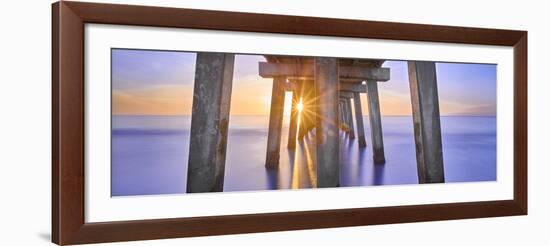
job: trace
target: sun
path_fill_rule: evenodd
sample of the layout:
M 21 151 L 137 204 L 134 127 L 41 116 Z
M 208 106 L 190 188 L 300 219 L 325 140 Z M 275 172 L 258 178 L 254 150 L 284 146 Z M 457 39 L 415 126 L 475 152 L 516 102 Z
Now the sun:
M 297 105 L 298 106 L 296 106 L 299 113 L 303 110 L 304 106 L 301 98 L 300 101 Z

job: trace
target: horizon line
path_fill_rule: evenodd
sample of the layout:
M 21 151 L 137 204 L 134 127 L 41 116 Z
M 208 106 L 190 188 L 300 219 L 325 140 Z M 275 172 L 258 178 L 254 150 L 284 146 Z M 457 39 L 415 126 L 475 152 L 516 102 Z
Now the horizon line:
M 192 116 L 192 114 L 111 114 L 111 116 L 147 116 L 168 117 L 175 117 L 188 116 Z M 471 115 L 465 114 L 450 114 L 446 115 L 440 115 L 440 117 L 496 117 L 496 114 L 475 114 Z M 228 116 L 265 116 L 269 117 L 271 115 L 267 114 L 235 114 L 231 115 L 231 114 Z M 381 116 L 390 117 L 398 117 L 413 116 L 412 114 L 396 115 L 386 115 L 382 114 Z M 363 116 L 369 116 L 368 114 L 364 114 Z M 284 115 L 285 117 L 291 115 Z

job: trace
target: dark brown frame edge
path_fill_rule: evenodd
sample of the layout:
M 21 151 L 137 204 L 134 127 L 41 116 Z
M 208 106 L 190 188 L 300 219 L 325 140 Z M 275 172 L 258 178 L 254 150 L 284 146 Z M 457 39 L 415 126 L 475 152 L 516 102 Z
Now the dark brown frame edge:
M 73 2 L 62 1 L 53 4 L 52 9 L 52 241 L 60 245 L 214 235 L 307 229 L 458 219 L 520 215 L 527 215 L 527 31 L 520 31 L 429 25 L 276 15 L 123 5 Z M 147 220 L 97 223 L 85 223 L 84 216 L 84 23 L 94 23 L 220 30 L 366 38 L 512 46 L 514 51 L 514 199 L 496 201 L 347 209 L 222 216 Z

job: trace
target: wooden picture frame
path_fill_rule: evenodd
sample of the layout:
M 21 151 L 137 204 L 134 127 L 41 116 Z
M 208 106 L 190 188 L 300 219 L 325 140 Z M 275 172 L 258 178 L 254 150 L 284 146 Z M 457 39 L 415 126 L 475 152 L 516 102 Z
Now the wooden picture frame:
M 444 220 L 519 215 L 527 215 L 527 31 L 520 31 L 412 24 L 260 14 L 122 5 L 73 2 L 62 1 L 53 4 L 52 9 L 52 241 L 60 245 L 153 239 L 292 230 Z M 84 150 L 85 140 L 84 65 L 84 23 L 92 23 L 218 30 L 363 38 L 507 46 L 514 48 L 514 79 L 514 195 L 512 200 L 364 208 L 219 216 L 92 223 L 86 223 L 84 217 Z

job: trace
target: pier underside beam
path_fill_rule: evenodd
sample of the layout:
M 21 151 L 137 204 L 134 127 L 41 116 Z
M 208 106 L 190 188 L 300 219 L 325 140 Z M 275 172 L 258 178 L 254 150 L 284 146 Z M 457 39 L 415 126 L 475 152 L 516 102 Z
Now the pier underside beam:
M 271 78 L 280 76 L 284 76 L 288 78 L 299 79 L 312 79 L 314 76 L 314 70 L 313 65 L 305 64 L 279 63 L 261 62 L 259 64 L 259 75 L 265 78 Z M 343 81 L 362 81 L 366 80 L 387 81 L 390 77 L 390 68 L 379 68 L 355 66 L 340 66 L 339 69 L 340 70 L 339 79 Z

